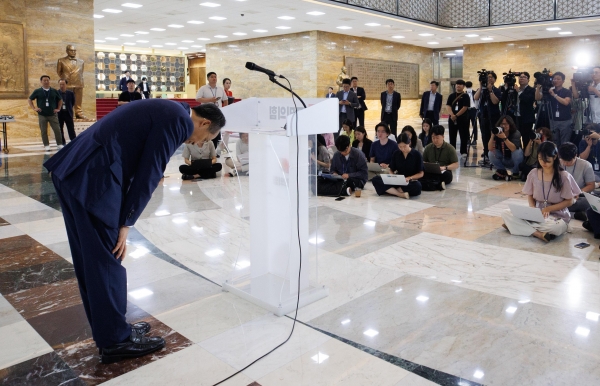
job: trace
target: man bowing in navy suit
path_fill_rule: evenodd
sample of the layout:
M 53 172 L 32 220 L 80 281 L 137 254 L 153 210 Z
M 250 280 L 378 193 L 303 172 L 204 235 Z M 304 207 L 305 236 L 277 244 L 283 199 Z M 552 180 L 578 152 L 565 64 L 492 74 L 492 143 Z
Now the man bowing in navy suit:
M 43 165 L 49 170 L 61 204 L 75 271 L 83 303 L 95 342 L 99 349 L 103 363 L 111 363 L 148 354 L 165 346 L 163 338 L 146 336 L 151 326 L 144 322 L 131 325 L 126 321 L 127 288 L 126 269 L 120 264 L 126 255 L 126 243 L 129 227 L 133 226 L 146 206 L 159 182 L 170 158 L 182 143 L 202 145 L 216 136 L 225 124 L 225 119 L 219 108 L 212 104 L 203 104 L 190 110 L 188 105 L 162 99 L 150 99 L 140 103 L 127 104 L 112 112 L 78 136 Z

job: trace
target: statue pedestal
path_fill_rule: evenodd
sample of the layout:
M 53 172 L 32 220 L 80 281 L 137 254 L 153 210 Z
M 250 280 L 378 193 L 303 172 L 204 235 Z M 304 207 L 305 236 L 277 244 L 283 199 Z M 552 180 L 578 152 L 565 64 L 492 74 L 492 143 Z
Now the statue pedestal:
M 76 135 L 80 134 L 96 122 L 95 120 L 74 119 L 74 127 Z

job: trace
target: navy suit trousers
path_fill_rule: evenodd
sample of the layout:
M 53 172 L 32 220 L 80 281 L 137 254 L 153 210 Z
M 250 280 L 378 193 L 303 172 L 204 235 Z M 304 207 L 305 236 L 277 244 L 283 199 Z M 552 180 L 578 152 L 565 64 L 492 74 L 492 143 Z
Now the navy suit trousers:
M 127 323 L 125 318 L 127 303 L 127 285 L 126 270 L 121 264 L 121 260 L 116 259 L 112 253 L 118 237 L 118 229 L 108 227 L 89 212 L 66 191 L 61 191 L 60 180 L 53 175 L 52 179 L 61 204 L 75 271 L 85 311 L 92 330 L 93 338 L 99 348 L 104 348 L 123 341 L 131 335 L 131 326 Z

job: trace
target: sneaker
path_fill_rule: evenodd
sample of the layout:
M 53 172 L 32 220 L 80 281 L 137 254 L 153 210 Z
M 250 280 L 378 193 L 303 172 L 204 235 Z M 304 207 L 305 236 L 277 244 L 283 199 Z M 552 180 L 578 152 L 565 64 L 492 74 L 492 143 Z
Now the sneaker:
M 57 148 L 59 150 L 60 150 L 65 146 L 63 145 L 58 145 Z
M 182 180 L 193 180 L 194 178 L 194 176 L 192 175 L 183 174 L 182 176 Z
M 51 150 L 50 146 L 44 146 L 44 150 L 46 151 L 50 151 Z
M 582 211 L 578 211 L 573 214 L 573 218 L 577 220 L 584 221 L 588 221 L 586 213 Z
M 582 223 L 582 227 L 588 231 L 593 232 L 593 230 L 589 221 L 585 221 Z
M 235 169 L 232 169 L 234 170 L 230 170 L 232 171 L 227 174 L 231 177 L 233 177 L 237 176 L 237 173 Z
M 519 179 L 520 177 L 520 173 L 516 172 L 518 173 L 514 173 L 513 171 L 512 175 L 512 179 Z
M 346 190 L 347 196 L 351 196 L 352 194 L 352 190 L 349 186 Z
M 446 186 L 445 182 L 442 181 L 440 184 L 440 190 L 446 190 Z

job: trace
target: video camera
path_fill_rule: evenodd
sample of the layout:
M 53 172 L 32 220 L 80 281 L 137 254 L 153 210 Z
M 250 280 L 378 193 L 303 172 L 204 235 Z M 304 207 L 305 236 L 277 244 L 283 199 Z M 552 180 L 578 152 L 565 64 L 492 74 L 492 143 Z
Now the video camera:
M 521 76 L 522 72 L 513 72 L 510 69 L 508 73 L 503 73 L 504 77 L 503 78 L 504 84 L 504 88 L 507 90 L 513 90 L 515 85 L 517 81 L 517 78 Z
M 542 93 L 545 95 L 549 95 L 549 90 L 554 86 L 552 81 L 553 75 L 551 71 L 545 68 L 542 72 L 535 72 L 534 75 L 535 81 L 533 86 L 541 85 Z
M 488 82 L 488 75 L 493 71 L 488 71 L 485 69 L 480 70 L 482 71 L 477 71 L 478 75 L 479 73 L 479 77 L 478 79 L 480 83 L 482 88 L 487 88 Z
M 589 92 L 588 87 L 593 84 L 592 73 L 593 75 L 593 67 L 587 68 L 578 68 L 576 72 L 573 75 L 574 86 L 576 87 L 580 97 L 585 99 L 589 98 Z

